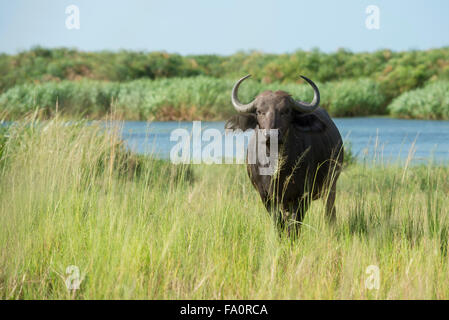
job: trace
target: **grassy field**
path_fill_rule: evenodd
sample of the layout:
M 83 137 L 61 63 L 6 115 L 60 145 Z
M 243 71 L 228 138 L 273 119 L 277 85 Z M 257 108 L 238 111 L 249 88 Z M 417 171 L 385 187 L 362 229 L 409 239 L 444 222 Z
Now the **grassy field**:
M 244 165 L 201 165 L 190 167 L 175 166 L 148 158 L 137 157 L 124 151 L 116 133 L 106 135 L 99 126 L 73 122 L 69 124 L 58 118 L 43 122 L 30 119 L 21 121 L 1 135 L 0 190 L 0 299 L 268 299 L 435 299 L 449 299 L 449 263 L 448 259 L 449 213 L 449 168 L 430 164 L 426 166 L 359 164 L 349 165 L 342 174 L 338 184 L 336 226 L 326 224 L 323 202 L 314 202 L 305 219 L 300 238 L 292 241 L 283 233 L 280 237 L 247 177 Z M 78 266 L 82 280 L 79 290 L 67 290 L 67 266 Z M 368 290 L 365 285 L 369 265 L 379 266 L 380 289 Z

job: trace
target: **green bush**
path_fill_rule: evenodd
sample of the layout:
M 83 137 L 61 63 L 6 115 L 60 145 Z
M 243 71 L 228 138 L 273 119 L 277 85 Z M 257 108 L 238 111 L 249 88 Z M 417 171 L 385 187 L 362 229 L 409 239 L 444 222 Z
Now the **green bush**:
M 380 82 L 382 92 L 389 101 L 404 92 L 424 85 L 428 80 L 449 79 L 449 48 L 444 48 L 420 51 L 393 52 L 389 50 L 381 50 L 371 53 L 354 53 L 344 49 L 331 53 L 323 53 L 317 49 L 310 51 L 298 50 L 288 54 L 269 54 L 255 51 L 247 52 L 238 52 L 230 56 L 208 55 L 196 55 L 184 56 L 162 52 L 123 51 L 81 52 L 73 49 L 63 48 L 48 49 L 37 47 L 12 55 L 0 54 L 0 92 L 21 84 L 52 81 L 90 79 L 95 80 L 120 81 L 130 81 L 144 78 L 151 79 L 204 76 L 234 80 L 250 72 L 256 80 L 265 83 L 297 83 L 301 73 L 318 82 L 340 81 L 352 79 L 367 78 Z
M 449 81 L 439 81 L 426 85 L 425 87 L 404 93 L 393 101 L 388 107 L 388 109 L 393 116 L 408 118 L 433 119 L 449 119 Z

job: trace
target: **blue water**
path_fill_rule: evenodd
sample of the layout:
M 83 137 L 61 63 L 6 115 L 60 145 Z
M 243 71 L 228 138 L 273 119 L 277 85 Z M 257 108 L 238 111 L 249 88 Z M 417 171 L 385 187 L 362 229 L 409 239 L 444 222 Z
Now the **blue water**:
M 345 143 L 350 145 L 353 152 L 359 159 L 373 160 L 385 162 L 405 161 L 409 156 L 414 163 L 432 161 L 440 163 L 449 163 L 449 121 L 408 120 L 381 118 L 336 118 L 335 122 L 340 131 Z M 180 141 L 170 141 L 171 132 L 179 127 L 192 132 L 192 122 L 140 122 L 128 121 L 123 124 L 122 135 L 129 148 L 139 153 L 152 154 L 157 157 L 167 159 L 170 155 L 170 150 Z M 221 131 L 224 138 L 224 122 L 201 122 L 201 129 L 215 128 Z M 210 142 L 202 142 L 203 147 Z M 223 149 L 225 144 L 223 139 Z

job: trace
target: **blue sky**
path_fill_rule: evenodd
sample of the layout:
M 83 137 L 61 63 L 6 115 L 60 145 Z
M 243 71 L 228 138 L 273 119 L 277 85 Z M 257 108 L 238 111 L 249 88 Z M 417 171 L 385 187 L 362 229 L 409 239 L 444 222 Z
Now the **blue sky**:
M 368 0 L 310 0 L 306 1 L 264 0 L 225 0 L 186 0 L 182 1 L 166 0 L 162 1 L 126 0 L 121 1 L 89 0 L 0 0 L 0 52 L 14 53 L 38 45 L 49 47 L 74 47 L 88 51 L 128 49 L 149 51 L 160 50 L 185 54 L 203 54 L 208 53 L 231 54 L 239 50 L 257 50 L 273 53 L 291 52 L 299 48 L 308 50 L 317 47 L 326 52 L 332 52 L 342 47 L 357 52 L 389 48 L 395 50 L 422 49 L 449 46 L 449 1 L 445 0 Z M 72 3 L 80 8 L 80 30 L 68 30 L 65 25 L 66 17 L 65 8 Z M 377 5 L 380 10 L 380 30 L 368 30 L 364 24 L 367 17 L 365 10 L 368 5 Z

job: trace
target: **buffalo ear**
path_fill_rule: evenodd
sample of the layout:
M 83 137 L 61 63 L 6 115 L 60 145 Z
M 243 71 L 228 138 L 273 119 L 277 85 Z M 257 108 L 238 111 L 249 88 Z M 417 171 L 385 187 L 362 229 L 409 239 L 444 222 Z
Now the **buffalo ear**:
M 225 129 L 237 130 L 238 129 L 245 131 L 249 129 L 253 129 L 256 128 L 257 124 L 257 119 L 255 114 L 251 113 L 245 113 L 243 114 L 239 114 L 229 119 L 225 124 Z
M 327 127 L 326 123 L 315 114 L 314 113 L 302 114 L 298 112 L 294 112 L 294 121 L 293 119 L 294 124 L 300 131 L 307 132 L 312 132 L 316 133 L 323 132 Z

